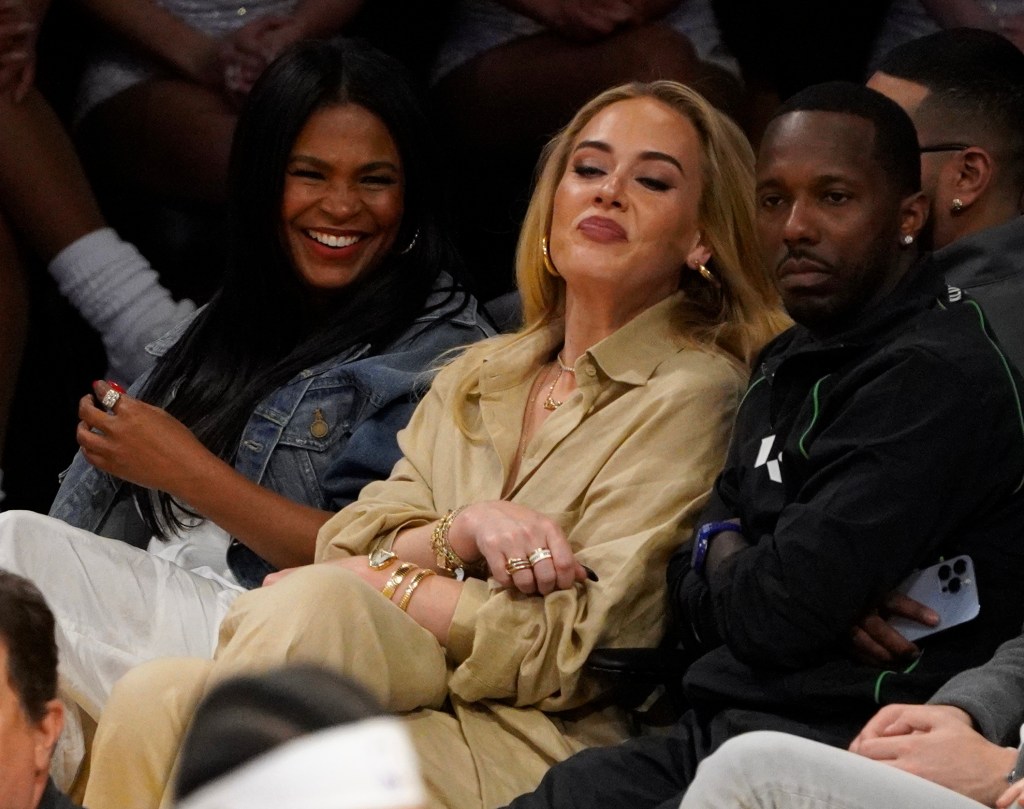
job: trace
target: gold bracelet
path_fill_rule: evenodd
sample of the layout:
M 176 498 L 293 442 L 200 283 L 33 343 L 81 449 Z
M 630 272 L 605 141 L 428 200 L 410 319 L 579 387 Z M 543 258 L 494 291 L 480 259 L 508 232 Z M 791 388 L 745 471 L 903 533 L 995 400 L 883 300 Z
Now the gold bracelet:
M 414 575 L 399 602 L 398 606 L 402 611 L 406 611 L 415 590 L 426 577 L 436 574 L 434 570 L 427 568 L 422 568 Z
M 416 565 L 407 562 L 401 564 L 391 576 L 381 590 L 382 595 L 390 600 L 405 577 Z
M 449 534 L 452 522 L 466 506 L 462 506 L 456 509 L 448 511 L 438 522 L 434 528 L 431 537 L 431 548 L 435 555 L 437 567 L 448 576 L 458 578 L 458 571 L 465 571 L 469 566 L 458 555 L 451 546 L 449 540 Z

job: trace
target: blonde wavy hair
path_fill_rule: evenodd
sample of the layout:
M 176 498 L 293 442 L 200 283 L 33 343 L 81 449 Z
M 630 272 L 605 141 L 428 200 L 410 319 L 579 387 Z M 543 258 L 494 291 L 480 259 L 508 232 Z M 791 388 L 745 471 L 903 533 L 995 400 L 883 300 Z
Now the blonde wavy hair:
M 521 230 L 516 255 L 516 274 L 525 325 L 515 334 L 478 344 L 465 353 L 476 361 L 532 333 L 565 314 L 565 281 L 546 270 L 540 241 L 550 230 L 555 191 L 563 176 L 578 135 L 598 113 L 617 102 L 641 98 L 654 98 L 675 110 L 694 125 L 701 147 L 702 192 L 698 210 L 698 226 L 712 257 L 706 266 L 722 284 L 719 290 L 694 271 L 680 267 L 680 287 L 685 293 L 677 322 L 683 335 L 697 347 L 715 350 L 748 367 L 762 346 L 789 324 L 758 252 L 755 224 L 754 154 L 748 141 L 737 125 L 691 88 L 673 81 L 630 83 L 606 90 L 582 107 L 567 126 L 551 139 L 541 154 L 535 186 Z M 475 385 L 472 374 L 461 384 L 459 392 L 468 394 Z M 471 360 L 466 367 L 477 367 Z

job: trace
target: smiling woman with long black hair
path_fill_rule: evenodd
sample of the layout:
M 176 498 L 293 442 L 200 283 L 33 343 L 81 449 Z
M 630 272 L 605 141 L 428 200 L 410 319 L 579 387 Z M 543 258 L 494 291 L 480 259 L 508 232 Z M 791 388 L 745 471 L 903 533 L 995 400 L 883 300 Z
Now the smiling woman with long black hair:
M 96 718 L 114 681 L 131 665 L 158 655 L 212 653 L 219 620 L 235 597 L 277 568 L 312 562 L 316 533 L 328 518 L 355 498 L 366 481 L 385 477 L 399 456 L 395 434 L 404 426 L 441 356 L 490 332 L 477 316 L 476 304 L 452 277 L 459 265 L 443 224 L 443 195 L 435 178 L 424 116 L 398 64 L 363 45 L 312 43 L 296 47 L 270 67 L 252 93 L 237 129 L 232 161 L 228 266 L 224 287 L 208 306 L 157 345 L 158 364 L 125 395 L 100 381 L 80 403 L 79 452 L 47 517 L 18 511 L 0 516 L 0 566 L 34 579 L 58 616 L 63 676 L 71 697 Z

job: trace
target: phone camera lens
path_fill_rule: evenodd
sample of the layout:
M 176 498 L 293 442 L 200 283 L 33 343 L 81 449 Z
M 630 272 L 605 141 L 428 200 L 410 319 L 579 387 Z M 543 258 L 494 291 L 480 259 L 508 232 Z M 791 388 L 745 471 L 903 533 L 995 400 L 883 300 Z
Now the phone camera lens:
M 962 559 L 957 559 L 953 564 L 953 571 L 958 575 L 963 575 L 967 570 L 967 566 L 966 561 Z
M 948 591 L 954 594 L 958 592 L 961 588 L 961 580 L 958 578 L 952 578 L 948 583 Z
M 938 576 L 940 580 L 945 581 L 951 577 L 952 571 L 949 565 L 943 564 L 938 571 Z

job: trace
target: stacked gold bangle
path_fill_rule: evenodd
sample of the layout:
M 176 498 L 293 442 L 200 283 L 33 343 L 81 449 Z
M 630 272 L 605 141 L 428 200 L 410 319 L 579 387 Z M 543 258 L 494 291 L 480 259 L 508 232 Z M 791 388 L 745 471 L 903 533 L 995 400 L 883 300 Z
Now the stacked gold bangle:
M 451 546 L 448 538 L 453 521 L 465 506 L 456 509 L 447 511 L 434 528 L 431 537 L 431 548 L 435 555 L 437 567 L 446 574 L 453 578 L 457 577 L 457 571 L 466 571 L 469 566 L 461 559 Z
M 415 591 L 422 581 L 429 576 L 435 575 L 435 571 L 428 568 L 422 568 L 414 575 L 402 596 L 397 606 L 403 611 L 406 611 Z
M 401 564 L 389 578 L 382 589 L 380 593 L 390 600 L 405 577 L 415 566 L 411 563 L 406 563 Z

